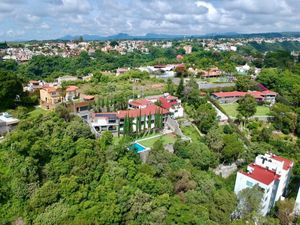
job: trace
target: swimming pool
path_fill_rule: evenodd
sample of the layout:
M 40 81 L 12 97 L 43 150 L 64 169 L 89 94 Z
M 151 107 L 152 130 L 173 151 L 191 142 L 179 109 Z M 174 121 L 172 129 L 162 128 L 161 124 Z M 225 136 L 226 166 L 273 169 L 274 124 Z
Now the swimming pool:
M 149 150 L 149 148 L 147 148 L 142 145 L 138 143 L 134 143 L 130 148 L 132 150 L 133 150 L 138 153 Z

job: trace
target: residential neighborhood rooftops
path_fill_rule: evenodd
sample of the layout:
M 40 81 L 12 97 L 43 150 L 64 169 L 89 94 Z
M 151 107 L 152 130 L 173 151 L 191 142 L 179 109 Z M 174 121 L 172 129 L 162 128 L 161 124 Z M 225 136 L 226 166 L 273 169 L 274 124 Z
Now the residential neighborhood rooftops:
M 240 173 L 241 173 L 249 177 L 266 185 L 268 185 L 272 183 L 274 181 L 280 178 L 280 175 L 276 174 L 276 172 L 262 167 L 257 165 L 253 163 L 254 164 L 250 164 L 248 167 L 249 172 L 240 171 Z

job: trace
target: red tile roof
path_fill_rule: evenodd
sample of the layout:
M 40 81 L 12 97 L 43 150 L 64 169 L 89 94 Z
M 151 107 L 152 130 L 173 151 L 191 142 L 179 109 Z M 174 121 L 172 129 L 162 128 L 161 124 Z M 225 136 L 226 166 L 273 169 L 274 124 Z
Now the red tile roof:
M 56 92 L 58 90 L 54 87 L 47 87 L 42 89 L 46 90 L 48 93 Z
M 271 183 L 275 180 L 276 180 L 280 178 L 280 175 L 277 175 L 275 171 L 269 170 L 260 166 L 259 166 L 255 164 L 250 164 L 249 167 L 250 167 L 254 170 L 252 172 L 248 172 L 240 171 L 240 173 L 244 174 L 244 175 L 249 177 L 253 179 L 266 185 L 272 184 Z
M 184 57 L 182 55 L 178 55 L 175 57 L 179 60 L 183 59 Z
M 175 66 L 177 67 L 175 68 L 185 68 L 185 64 L 179 64 Z
M 153 115 L 157 113 L 166 114 L 170 113 L 167 110 L 155 105 L 150 105 L 145 108 L 141 109 L 128 110 L 118 111 L 118 115 L 117 113 L 118 118 L 126 118 L 124 117 L 128 116 L 132 118 L 135 118 L 141 116 L 149 115 Z
M 218 97 L 242 97 L 248 94 L 249 95 L 254 96 L 252 97 L 257 98 L 259 99 L 265 97 L 267 95 L 277 95 L 277 93 L 269 90 L 266 90 L 262 91 L 255 91 L 241 92 L 237 91 L 229 92 L 216 92 L 212 94 Z
M 268 95 L 277 95 L 277 93 L 269 90 L 265 90 L 261 92 L 263 96 Z
M 30 80 L 29 83 L 34 84 L 39 84 L 39 81 L 35 80 Z
M 91 95 L 86 95 L 82 98 L 85 100 L 94 100 L 95 97 Z
M 292 166 L 293 168 L 293 161 L 290 160 L 282 157 L 281 156 L 273 155 L 272 154 L 272 158 L 278 161 L 284 162 L 283 169 L 285 170 L 289 170 Z
M 70 92 L 75 91 L 79 89 L 77 86 L 68 86 L 66 90 L 68 92 Z
M 244 92 L 235 91 L 231 92 L 217 92 L 212 94 L 214 95 L 221 98 L 226 97 L 242 97 L 248 94 L 249 95 L 253 96 L 255 98 L 263 98 L 260 94 L 260 93 L 256 91 L 254 92 Z
M 145 106 L 151 105 L 154 104 L 150 101 L 146 99 L 135 99 L 137 100 L 133 100 L 129 102 L 129 104 L 136 107 Z
M 162 108 L 167 109 L 169 110 L 172 106 L 178 104 L 178 102 L 176 101 L 171 102 L 171 100 L 177 100 L 177 97 L 171 96 L 170 95 L 166 97 L 160 97 L 159 100 L 161 103 Z

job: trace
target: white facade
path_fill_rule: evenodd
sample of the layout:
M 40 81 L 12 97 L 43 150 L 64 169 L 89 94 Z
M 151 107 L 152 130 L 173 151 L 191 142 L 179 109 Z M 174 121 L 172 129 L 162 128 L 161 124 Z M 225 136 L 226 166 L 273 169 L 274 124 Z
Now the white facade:
M 267 154 L 263 155 L 258 155 L 255 160 L 255 163 L 249 165 L 246 172 L 241 171 L 237 173 L 236 181 L 234 191 L 237 194 L 242 190 L 246 188 L 250 188 L 257 184 L 262 190 L 263 192 L 263 198 L 261 202 L 262 207 L 261 214 L 266 215 L 275 204 L 286 192 L 289 181 L 291 170 L 293 166 L 293 162 L 287 159 L 271 154 Z
M 173 118 L 180 118 L 184 116 L 184 110 L 182 106 L 180 105 L 176 105 L 178 106 L 175 106 L 169 109 L 169 111 L 173 116 Z
M 60 86 L 62 83 L 62 82 L 67 81 L 65 82 L 70 81 L 74 81 L 78 80 L 78 78 L 73 76 L 65 76 L 57 78 L 57 81 Z
M 299 186 L 297 197 L 295 202 L 294 211 L 295 214 L 298 215 L 300 214 L 300 188 Z
M 14 118 L 9 114 L 5 112 L 1 113 L 0 114 L 0 136 L 4 135 L 4 134 L 8 133 L 16 127 L 19 122 L 19 120 L 15 118 Z
M 246 73 L 250 70 L 250 66 L 248 64 L 244 64 L 246 65 L 236 67 L 237 72 L 240 73 Z

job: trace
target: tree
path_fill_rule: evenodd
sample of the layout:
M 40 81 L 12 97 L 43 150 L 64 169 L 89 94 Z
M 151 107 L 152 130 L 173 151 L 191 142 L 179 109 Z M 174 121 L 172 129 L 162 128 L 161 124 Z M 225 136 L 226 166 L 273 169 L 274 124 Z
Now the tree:
M 237 110 L 242 117 L 246 119 L 246 121 L 247 121 L 249 117 L 253 116 L 256 112 L 256 109 L 257 103 L 254 97 L 250 95 L 245 95 L 244 97 L 240 99 L 238 103 L 238 107 Z
M 177 88 L 176 95 L 180 98 L 182 98 L 184 95 L 184 81 L 183 76 L 181 76 L 180 81 L 180 82 Z
M 23 89 L 21 80 L 13 73 L 0 70 L 0 102 L 1 102 L 0 106 L 0 110 L 3 110 L 14 107 L 16 98 L 18 95 L 21 96 Z
M 295 219 L 294 208 L 295 204 L 294 200 L 290 199 L 286 199 L 283 201 L 278 201 L 277 205 L 277 209 L 278 209 L 276 214 L 280 221 L 280 224 L 283 225 L 288 225 L 293 223 Z
M 183 143 L 177 143 L 177 146 L 175 146 L 175 151 L 176 155 L 185 159 L 189 159 L 194 166 L 197 167 L 202 170 L 208 170 L 210 167 L 213 168 L 217 165 L 218 161 L 216 156 L 214 152 L 210 151 L 208 147 L 205 144 L 201 143 L 195 143 L 197 142 L 189 143 L 187 146 L 185 142 L 181 142 Z
M 244 152 L 244 148 L 243 144 L 239 139 L 237 134 L 228 134 L 224 135 L 224 147 L 222 151 L 222 157 L 224 161 L 228 162 L 232 162 L 236 160 L 240 154 L 240 153 Z
M 174 85 L 170 77 L 169 79 L 168 77 L 167 81 L 166 92 L 170 94 L 171 95 L 175 94 L 174 93 Z
M 224 137 L 224 135 L 221 129 L 217 127 L 212 127 L 209 131 L 206 136 L 206 142 L 211 149 L 217 152 L 220 152 L 224 145 L 223 135 Z
M 238 76 L 237 80 L 236 81 L 236 87 L 238 91 L 247 91 L 255 89 L 255 85 L 256 86 L 254 81 L 248 76 Z
M 105 149 L 107 146 L 112 145 L 113 141 L 113 134 L 109 131 L 105 131 L 101 133 L 100 141 L 99 142 L 102 149 Z
M 211 127 L 213 127 L 216 123 L 216 117 L 217 115 L 215 109 L 208 103 L 207 103 L 200 105 L 197 109 L 193 109 L 192 112 L 192 117 L 194 120 L 196 124 L 202 132 L 207 133 Z
M 55 108 L 55 110 L 56 114 L 61 118 L 62 118 L 66 121 L 70 121 L 72 117 L 72 116 L 69 111 L 67 107 L 65 106 L 67 105 L 61 104 L 59 105 Z
M 235 214 L 237 218 L 241 218 L 245 220 L 257 221 L 258 217 L 260 217 L 261 213 L 260 212 L 262 207 L 261 202 L 263 198 L 263 192 L 258 185 L 256 185 L 251 188 L 247 188 L 242 190 L 238 193 L 238 205 Z
M 190 105 L 195 106 L 193 107 L 198 107 L 201 103 L 202 98 L 201 100 L 199 93 L 199 87 L 198 83 L 193 79 L 195 78 L 191 78 L 187 84 L 184 89 L 184 100 Z
M 275 128 L 282 131 L 282 132 L 286 134 L 295 132 L 297 127 L 297 123 L 298 115 L 294 112 L 292 108 L 288 106 L 281 103 L 277 103 L 271 107 L 271 114 L 274 118 L 274 123 L 273 123 Z

